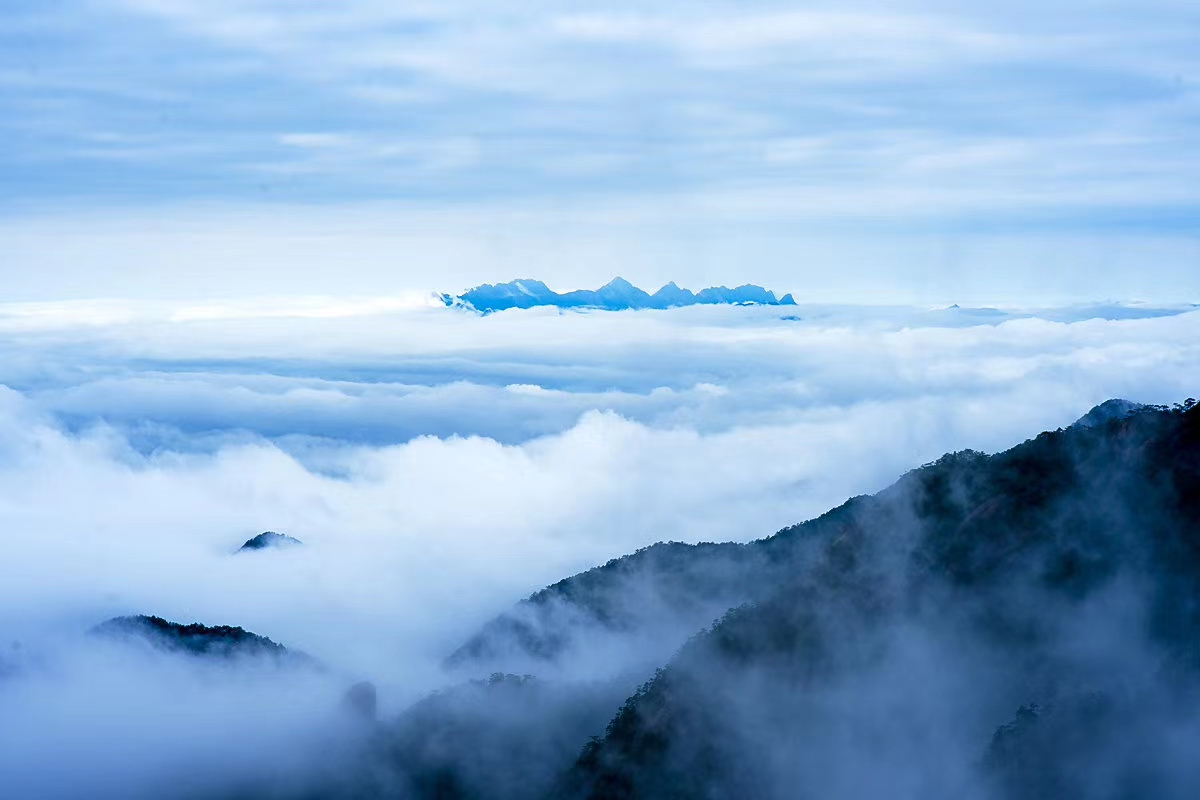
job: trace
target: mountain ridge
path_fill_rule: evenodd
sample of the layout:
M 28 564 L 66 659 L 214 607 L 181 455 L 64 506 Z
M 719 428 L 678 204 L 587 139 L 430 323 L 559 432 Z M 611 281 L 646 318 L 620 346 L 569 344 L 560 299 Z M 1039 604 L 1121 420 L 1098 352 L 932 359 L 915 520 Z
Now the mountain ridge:
M 534 279 L 516 279 L 506 283 L 482 284 L 459 295 L 441 294 L 440 299 L 446 306 L 466 308 L 486 314 L 509 309 L 548 306 L 566 309 L 624 310 L 664 309 L 696 305 L 753 305 L 794 306 L 796 302 L 790 293 L 777 298 L 774 292 L 753 284 L 745 284 L 732 288 L 724 286 L 708 287 L 696 292 L 679 287 L 673 280 L 651 294 L 622 278 L 617 277 L 595 290 L 582 289 L 559 293 L 552 290 L 542 281 Z
M 695 635 L 626 702 L 601 737 L 593 738 L 552 796 L 596 799 L 709 796 L 786 797 L 796 785 L 809 786 L 814 796 L 879 797 L 879 787 L 845 788 L 857 773 L 837 767 L 870 758 L 875 779 L 887 785 L 919 776 L 923 789 L 909 796 L 1009 798 L 1110 797 L 1186 798 L 1200 770 L 1135 745 L 1140 738 L 1170 726 L 1200 727 L 1196 698 L 1200 657 L 1200 410 L 1191 402 L 1172 409 L 1151 407 L 1043 434 L 1000 454 L 953 453 L 908 473 L 885 491 L 845 507 L 843 525 L 821 541 L 819 556 L 759 600 L 738 606 Z M 873 757 L 827 732 L 849 724 L 865 742 L 885 738 L 892 753 Z M 928 714 L 942 726 L 962 725 L 966 740 L 934 728 L 934 746 L 910 752 L 906 741 L 930 736 Z M 913 647 L 937 655 L 934 673 L 912 673 L 904 660 Z M 969 695 L 949 694 L 950 707 L 931 706 L 959 678 L 969 681 Z M 772 758 L 780 740 L 799 743 L 783 763 Z M 945 755 L 965 746 L 961 768 L 948 768 Z M 1138 612 L 1114 623 L 1112 603 Z M 888 712 L 881 717 L 870 698 L 883 691 Z
M 265 657 L 280 663 L 313 666 L 317 663 L 311 656 L 284 646 L 266 637 L 237 626 L 221 625 L 211 626 L 196 622 L 184 624 L 171 621 L 155 615 L 131 615 L 111 618 L 93 627 L 91 633 L 111 639 L 139 640 L 164 651 L 218 659 L 231 659 L 237 657 Z
M 655 543 L 544 587 L 491 620 L 446 658 L 443 665 L 453 673 L 476 664 L 474 672 L 537 670 L 537 664 L 548 666 L 570 650 L 581 631 L 633 632 L 645 623 L 649 608 L 670 615 L 670 627 L 681 626 L 693 632 L 737 605 L 760 600 L 797 562 L 814 554 L 800 552 L 821 540 L 845 531 L 850 518 L 900 492 L 926 470 L 947 469 L 967 471 L 1018 448 L 992 455 L 970 450 L 952 452 L 906 473 L 878 494 L 856 496 L 816 517 L 750 542 Z M 1099 404 L 1069 426 L 1040 436 L 1056 434 L 1080 436 L 1135 417 L 1171 412 L 1165 407 L 1112 399 Z M 659 637 L 663 651 L 673 651 L 683 640 Z M 655 587 L 651 597 L 628 587 L 645 581 Z M 720 554 L 722 568 L 717 572 L 705 564 L 712 554 Z M 1175 411 L 1190 410 L 1193 406 L 1182 403 Z M 702 585 L 702 594 L 691 590 Z

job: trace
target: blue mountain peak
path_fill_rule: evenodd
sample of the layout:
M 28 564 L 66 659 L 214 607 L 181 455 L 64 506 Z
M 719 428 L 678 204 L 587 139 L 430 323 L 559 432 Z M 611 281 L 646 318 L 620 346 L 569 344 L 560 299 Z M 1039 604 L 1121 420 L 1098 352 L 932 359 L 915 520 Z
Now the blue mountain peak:
M 596 290 L 579 290 L 558 294 L 537 279 L 519 279 L 506 283 L 480 285 L 458 296 L 444 294 L 440 296 L 447 306 L 463 306 L 485 313 L 515 308 L 529 308 L 537 306 L 549 306 L 561 308 L 583 308 L 607 310 L 662 309 L 700 304 L 767 305 L 796 305 L 792 295 L 787 294 L 777 299 L 774 293 L 760 286 L 745 284 L 732 289 L 724 286 L 706 288 L 697 293 L 680 287 L 672 280 L 652 295 L 621 277 L 617 277 Z

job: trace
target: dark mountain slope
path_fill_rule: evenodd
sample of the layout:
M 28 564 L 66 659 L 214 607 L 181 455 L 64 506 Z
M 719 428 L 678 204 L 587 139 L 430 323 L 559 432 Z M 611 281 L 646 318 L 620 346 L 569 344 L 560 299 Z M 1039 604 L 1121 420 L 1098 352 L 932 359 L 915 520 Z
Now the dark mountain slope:
M 672 642 L 661 657 L 668 657 L 688 633 L 706 625 L 731 607 L 747 600 L 748 577 L 769 568 L 762 554 L 735 544 L 704 544 L 660 543 L 549 586 L 489 623 L 446 660 L 446 667 L 470 669 L 478 673 L 496 667 L 536 667 L 571 657 L 572 652 L 588 648 L 590 638 L 605 636 L 611 645 L 614 638 L 640 642 L 667 628 Z
M 625 703 L 602 738 L 590 744 L 554 796 L 594 797 L 1191 797 L 1200 786 L 1200 771 L 1176 749 L 1142 747 L 1147 735 L 1169 734 L 1179 741 L 1200 742 L 1200 706 L 1196 702 L 1200 614 L 1200 411 L 1152 409 L 1097 425 L 1045 434 L 996 457 L 956 453 L 912 473 L 881 494 L 843 508 L 811 568 L 791 571 L 766 599 L 737 609 L 687 644 L 664 670 Z M 1061 709 L 1043 734 L 998 735 L 1016 708 L 1033 704 Z M 758 545 L 785 558 L 797 528 Z M 1076 698 L 1100 697 L 1106 713 L 1092 715 Z M 1056 752 L 1037 736 L 1062 744 Z
M 769 538 L 749 543 L 658 543 L 556 583 L 536 593 L 493 620 L 445 660 L 446 668 L 484 674 L 488 671 L 538 670 L 591 654 L 599 641 L 618 667 L 629 664 L 615 659 L 629 649 L 660 664 L 692 634 L 734 607 L 767 596 L 782 581 L 813 563 L 822 542 L 846 531 L 863 510 L 877 506 L 872 497 L 857 497 L 813 520 L 783 530 Z
M 265 531 L 245 541 L 236 552 L 249 552 L 267 549 L 284 548 L 303 544 L 300 540 L 294 537 L 272 531 Z
M 291 650 L 267 638 L 234 626 L 207 626 L 199 623 L 183 624 L 168 621 L 156 616 L 137 615 L 112 618 L 92 628 L 94 634 L 110 638 L 131 640 L 145 643 L 164 651 L 217 659 L 248 658 L 266 658 L 281 664 L 296 666 L 317 667 L 319 662 L 306 654 Z
M 1051 522 L 1045 515 L 1066 516 L 1067 527 L 1053 535 L 1069 539 L 1055 563 L 1043 566 L 1061 580 L 1083 585 L 1101 565 L 1111 542 L 1093 537 L 1092 517 L 1110 518 L 1105 505 L 1088 497 L 1078 509 L 1070 508 L 1071 489 L 1083 486 L 1077 470 L 1101 468 L 1119 474 L 1105 459 L 1133 457 L 1118 440 L 1105 437 L 1106 423 L 1093 424 L 1098 417 L 1114 423 L 1129 418 L 1107 413 L 1116 406 L 1109 400 L 1083 418 L 1089 424 L 1045 434 L 996 457 L 964 450 L 910 473 L 876 497 L 858 497 L 818 518 L 746 545 L 661 543 L 564 580 L 538 592 L 488 624 L 446 660 L 447 667 L 480 676 L 495 671 L 537 672 L 583 654 L 603 636 L 605 651 L 647 653 L 648 642 L 659 645 L 652 655 L 666 657 L 692 633 L 737 605 L 762 599 L 792 574 L 807 569 L 818 553 L 818 543 L 861 527 L 860 518 L 871 517 L 870 525 L 880 528 L 883 514 L 894 528 L 918 515 L 923 526 L 920 558 L 933 559 L 927 568 L 951 570 L 964 582 L 1018 548 L 1034 520 L 1044 527 Z M 1113 432 L 1148 444 L 1157 425 L 1173 418 L 1171 412 L 1120 402 L 1120 412 L 1138 420 Z M 1146 516 L 1153 511 L 1152 494 L 1131 494 L 1146 507 L 1114 509 L 1110 513 Z M 1188 442 L 1162 442 L 1181 459 Z

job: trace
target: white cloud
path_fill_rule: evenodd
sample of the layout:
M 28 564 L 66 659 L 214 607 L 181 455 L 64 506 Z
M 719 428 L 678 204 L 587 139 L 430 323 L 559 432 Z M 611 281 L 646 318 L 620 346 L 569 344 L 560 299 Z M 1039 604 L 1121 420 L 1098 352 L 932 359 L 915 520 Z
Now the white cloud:
M 705 308 L 649 313 L 507 312 L 481 318 L 444 310 L 363 305 L 328 314 L 280 315 L 281 303 L 187 315 L 166 304 L 105 305 L 85 326 L 73 323 L 76 305 L 6 308 L 0 313 L 1 384 L 0 419 L 0 625 L 6 641 L 20 640 L 28 675 L 0 685 L 0 712 L 27 720 L 35 732 L 14 750 L 27 765 L 66 751 L 95 754 L 76 762 L 81 773 L 143 780 L 147 740 L 158 742 L 152 762 L 168 767 L 192 744 L 217 758 L 230 744 L 217 726 L 182 736 L 178 722 L 217 707 L 253 717 L 247 731 L 286 740 L 328 728 L 326 715 L 347 675 L 377 681 L 390 711 L 440 682 L 436 663 L 488 617 L 549 582 L 657 540 L 747 540 L 817 514 L 855 494 L 881 489 L 903 471 L 954 448 L 1001 449 L 1043 429 L 1064 425 L 1097 401 L 1116 395 L 1157 402 L 1186 397 L 1200 365 L 1200 312 L 1144 319 L 1061 322 L 1010 312 L 1006 322 L 978 326 L 972 310 L 801 308 L 802 322 L 781 320 L 779 309 Z M 334 668 L 334 675 L 306 686 L 188 676 L 76 647 L 78 632 L 110 615 L 143 612 L 187 622 L 240 625 L 316 655 Z M 97 748 L 95 693 L 131 702 L 177 692 L 178 714 L 138 713 Z M 302 549 L 232 556 L 243 540 L 267 528 L 302 538 Z M 279 705 L 293 690 L 310 701 Z M 1041 316 L 1088 317 L 1068 309 Z
M 0 231 L 9 297 L 54 298 L 164 293 L 199 281 L 268 293 L 282 285 L 307 293 L 391 293 L 393 286 L 436 288 L 528 274 L 585 285 L 630 269 L 654 281 L 721 282 L 736 264 L 760 282 L 837 285 L 841 300 L 871 290 L 912 302 L 915 292 L 974 282 L 989 302 L 1006 274 L 1042 257 L 1044 239 L 1054 239 L 1056 295 L 1100 282 L 1099 296 L 1145 297 L 1131 270 L 1175 301 L 1194 291 L 1196 236 L 1188 224 L 1200 199 L 1192 133 L 1197 103 L 1192 9 L 1178 3 L 1012 3 L 1003 10 L 931 0 L 840 4 L 608 2 L 585 10 L 560 3 L 301 3 L 266 0 L 93 0 L 18 14 L 13 22 L 29 45 L 0 54 L 2 153 L 10 190 Z M 1115 253 L 1122 262 L 1107 271 L 1091 264 Z M 940 263 L 962 246 L 974 250 L 959 263 Z
M 749 11 L 742 7 L 736 12 L 721 15 L 617 16 L 594 14 L 560 17 L 551 22 L 554 30 L 568 37 L 591 41 L 637 43 L 667 46 L 705 67 L 746 68 L 768 64 L 805 63 L 817 76 L 862 78 L 865 70 L 879 70 L 893 77 L 913 69 L 927 69 L 953 60 L 960 62 L 1008 57 L 1027 51 L 1034 40 L 975 30 L 950 17 L 938 18 L 920 13 L 852 12 L 826 10 Z

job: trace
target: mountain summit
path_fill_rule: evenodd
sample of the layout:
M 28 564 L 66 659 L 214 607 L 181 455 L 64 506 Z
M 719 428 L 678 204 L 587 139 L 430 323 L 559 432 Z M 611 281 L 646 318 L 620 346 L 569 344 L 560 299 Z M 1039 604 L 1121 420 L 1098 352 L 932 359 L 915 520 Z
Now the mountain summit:
M 300 540 L 288 535 L 282 534 L 272 531 L 264 531 L 243 543 L 237 552 L 243 552 L 277 548 L 294 546 L 303 544 Z
M 760 286 L 746 284 L 731 289 L 725 286 L 709 287 L 695 293 L 670 282 L 652 295 L 621 277 L 617 277 L 597 290 L 578 290 L 559 294 L 551 290 L 540 280 L 520 279 L 500 284 L 483 284 L 457 296 L 445 294 L 440 296 L 445 305 L 467 307 L 485 314 L 506 309 L 551 306 L 561 308 L 583 308 L 607 310 L 662 309 L 700 304 L 757 305 L 796 305 L 791 293 L 778 298 L 773 292 Z
M 1097 405 L 1073 424 L 1075 426 L 1090 428 L 1105 424 L 1111 420 L 1122 419 L 1145 409 L 1146 405 L 1119 398 L 1114 398 Z

